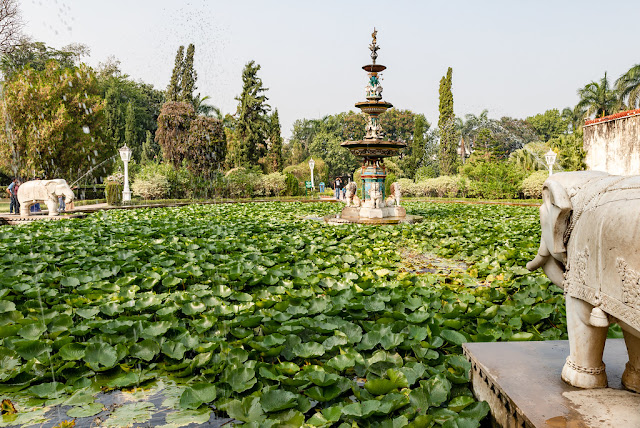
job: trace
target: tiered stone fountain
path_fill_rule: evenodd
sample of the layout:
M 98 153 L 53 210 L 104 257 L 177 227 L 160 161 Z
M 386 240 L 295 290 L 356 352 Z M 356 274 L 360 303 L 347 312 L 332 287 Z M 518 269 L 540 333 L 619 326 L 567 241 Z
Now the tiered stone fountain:
M 379 73 L 386 69 L 386 65 L 376 64 L 378 47 L 376 38 L 377 32 L 374 28 L 372 35 L 372 42 L 369 46 L 371 54 L 372 63 L 361 67 L 368 73 L 369 79 L 366 88 L 366 101 L 359 102 L 354 105 L 367 115 L 366 134 L 363 140 L 342 142 L 342 146 L 348 149 L 356 156 L 362 158 L 361 176 L 362 180 L 361 194 L 363 199 L 357 197 L 357 187 L 355 183 L 349 183 L 347 193 L 347 205 L 339 216 L 332 216 L 326 221 L 344 223 L 349 222 L 383 224 L 409 222 L 414 222 L 422 218 L 417 216 L 407 216 L 405 208 L 400 205 L 400 188 L 397 182 L 391 185 L 391 193 L 387 195 L 385 189 L 385 180 L 387 173 L 384 163 L 384 158 L 398 155 L 399 150 L 406 147 L 406 142 L 385 141 L 379 116 L 393 106 L 388 102 L 382 100 L 382 88 L 379 77 Z

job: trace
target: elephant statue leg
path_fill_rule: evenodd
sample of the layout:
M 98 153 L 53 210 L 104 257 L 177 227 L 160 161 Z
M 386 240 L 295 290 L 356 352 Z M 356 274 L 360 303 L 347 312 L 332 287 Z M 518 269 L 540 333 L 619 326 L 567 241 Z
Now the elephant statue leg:
M 624 328 L 623 333 L 629 357 L 629 361 L 622 376 L 622 383 L 624 387 L 635 392 L 640 392 L 640 339 L 625 329 Z
M 47 199 L 45 202 L 46 205 L 48 210 L 48 215 L 51 216 L 56 216 L 59 214 L 58 211 L 58 200 L 57 198 L 55 199 Z
M 581 388 L 603 388 L 607 386 L 607 377 L 602 359 L 608 327 L 595 327 L 590 324 L 590 316 L 593 305 L 567 295 L 566 300 L 567 324 L 570 346 L 570 354 L 562 370 L 562 379 L 570 385 Z
M 29 216 L 30 214 L 30 209 L 33 204 L 34 203 L 24 202 L 20 204 L 20 215 L 23 217 Z

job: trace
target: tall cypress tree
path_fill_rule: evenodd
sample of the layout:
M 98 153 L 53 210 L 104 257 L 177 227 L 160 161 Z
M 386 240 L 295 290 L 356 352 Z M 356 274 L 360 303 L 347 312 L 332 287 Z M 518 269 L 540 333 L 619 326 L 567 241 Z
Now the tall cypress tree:
M 422 114 L 416 114 L 414 122 L 414 129 L 413 138 L 411 144 L 411 149 L 410 158 L 408 164 L 409 171 L 406 171 L 409 177 L 413 178 L 416 170 L 420 165 L 423 159 L 425 150 L 425 131 L 426 119 Z
M 440 171 L 442 175 L 451 175 L 457 173 L 457 143 L 455 125 L 455 117 L 453 107 L 452 82 L 452 68 L 449 66 L 446 76 L 443 76 L 440 82 L 439 95 L 439 118 L 438 125 L 440 132 L 440 147 L 439 151 Z
M 257 164 L 260 157 L 263 156 L 259 149 L 265 140 L 267 127 L 267 113 L 271 107 L 265 102 L 269 99 L 263 93 L 269 89 L 262 87 L 262 80 L 257 76 L 260 66 L 253 61 L 249 61 L 244 68 L 242 77 L 243 83 L 243 89 L 241 95 L 235 99 L 240 102 L 237 109 L 236 133 L 238 140 L 237 155 L 234 164 L 236 166 L 250 167 Z
M 179 46 L 176 56 L 173 70 L 171 78 L 169 85 L 167 89 L 167 101 L 179 101 L 182 87 L 181 82 L 184 66 L 184 46 Z
M 125 133 L 124 131 L 125 139 L 125 144 L 131 148 L 135 150 L 138 145 L 135 141 L 135 122 L 136 122 L 134 109 L 132 104 L 130 101 L 127 106 L 125 118 Z
M 194 60 L 195 48 L 194 44 L 189 44 L 184 61 L 184 65 L 182 70 L 181 81 L 180 101 L 191 103 L 193 102 L 193 93 L 196 88 L 195 83 L 197 79 L 197 74 L 194 68 Z
M 271 144 L 269 151 L 269 166 L 271 171 L 274 172 L 281 171 L 283 166 L 282 151 L 282 144 L 281 127 L 279 121 L 278 111 L 276 108 L 270 117 L 270 128 L 269 137 Z

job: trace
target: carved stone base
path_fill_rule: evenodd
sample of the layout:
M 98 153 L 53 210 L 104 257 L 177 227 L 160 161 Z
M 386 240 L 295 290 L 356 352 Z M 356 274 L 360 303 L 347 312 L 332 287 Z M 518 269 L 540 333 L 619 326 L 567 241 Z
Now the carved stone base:
M 632 367 L 630 363 L 627 363 L 624 372 L 622 376 L 622 385 L 627 389 L 636 392 L 640 392 L 640 369 Z
M 338 224 L 347 223 L 380 224 L 415 223 L 424 219 L 420 216 L 407 215 L 405 207 L 399 206 L 393 206 L 391 207 L 376 208 L 364 207 L 345 207 L 341 213 L 337 215 L 332 215 L 325 217 L 325 222 Z
M 588 389 L 597 388 L 605 388 L 608 384 L 604 363 L 601 367 L 595 368 L 587 368 L 579 366 L 572 362 L 570 358 L 567 358 L 561 374 L 562 380 L 575 387 Z

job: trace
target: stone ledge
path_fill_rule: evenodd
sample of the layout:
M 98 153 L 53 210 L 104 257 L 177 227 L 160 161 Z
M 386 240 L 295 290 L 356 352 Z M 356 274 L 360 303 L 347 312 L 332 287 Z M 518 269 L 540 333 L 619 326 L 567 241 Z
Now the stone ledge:
M 463 352 L 472 364 L 471 377 L 474 393 L 479 400 L 486 400 L 490 405 L 494 424 L 504 427 L 587 428 L 607 428 L 640 427 L 640 395 L 622 389 L 621 376 L 628 358 L 623 339 L 607 339 L 604 356 L 609 382 L 609 388 L 586 390 L 573 387 L 560 380 L 562 368 L 569 351 L 569 341 L 474 343 L 463 344 Z

